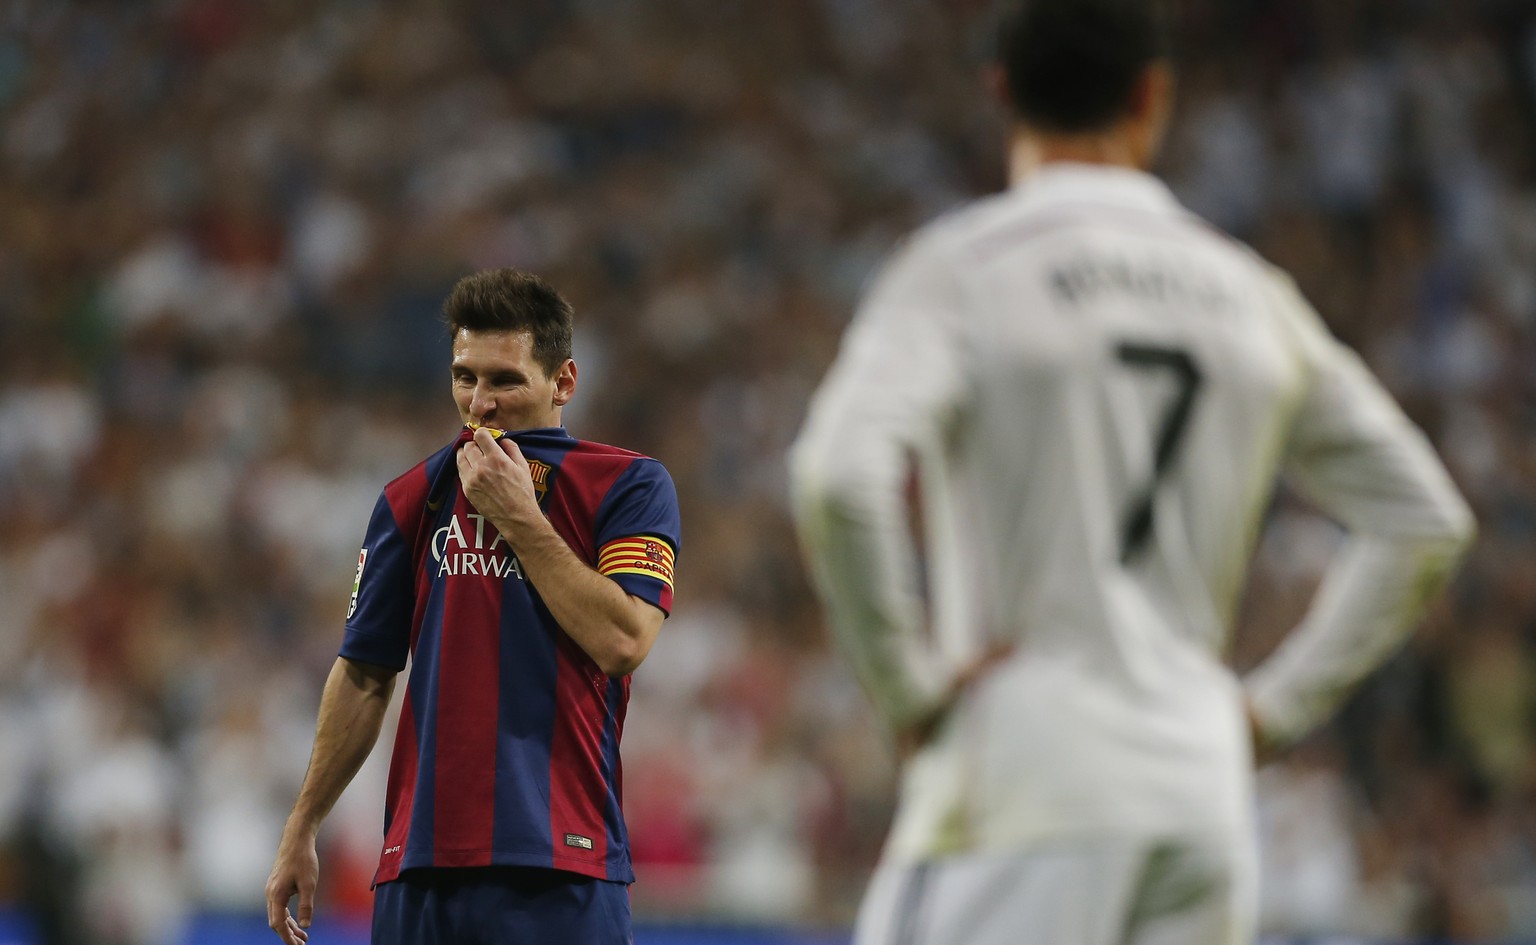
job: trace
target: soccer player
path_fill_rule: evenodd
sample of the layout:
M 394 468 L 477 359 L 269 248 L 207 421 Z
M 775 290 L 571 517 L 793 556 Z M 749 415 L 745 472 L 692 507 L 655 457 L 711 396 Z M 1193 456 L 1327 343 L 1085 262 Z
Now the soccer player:
M 645 658 L 671 605 L 680 526 L 674 485 L 660 463 L 635 453 L 571 437 L 561 425 L 562 409 L 577 391 L 577 369 L 571 355 L 572 308 L 535 276 L 503 268 L 464 278 L 443 307 L 452 336 L 451 387 L 464 428 L 452 442 L 385 487 L 366 531 L 341 649 L 322 696 L 312 758 L 266 885 L 269 923 L 287 945 L 306 942 L 318 872 L 316 830 L 375 744 L 397 673 L 412 660 L 389 776 L 373 922 L 374 945 L 445 943 L 628 943 L 631 937 L 627 884 L 634 879 L 620 803 L 620 741 L 632 673 Z M 298 895 L 297 917 L 286 907 Z
M 791 454 L 797 525 L 838 643 L 904 750 L 897 819 L 857 920 L 856 945 L 1078 945 L 1247 943 L 1254 934 L 1256 869 L 1250 808 L 1253 740 L 1278 748 L 1304 735 L 1391 651 L 1453 568 L 1474 530 L 1469 512 L 1431 448 L 1353 353 L 1334 339 L 1285 275 L 1192 216 L 1148 170 L 1163 134 L 1174 88 L 1158 9 L 1150 0 L 1029 0 L 1011 9 L 999 32 L 1000 86 L 1013 110 L 1009 189 L 924 227 L 898 251 L 867 292 Z M 1306 618 L 1274 655 L 1240 682 L 1222 661 L 1249 558 L 1278 473 L 1348 530 Z M 908 484 L 917 479 L 917 515 L 908 508 Z

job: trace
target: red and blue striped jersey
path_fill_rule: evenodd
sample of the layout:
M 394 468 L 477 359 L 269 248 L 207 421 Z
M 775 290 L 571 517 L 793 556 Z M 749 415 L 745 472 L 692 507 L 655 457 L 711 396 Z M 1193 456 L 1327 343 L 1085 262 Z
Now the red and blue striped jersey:
M 619 748 L 629 692 L 629 677 L 610 678 L 561 630 L 497 529 L 468 502 L 459 482 L 455 453 L 472 435 L 466 429 L 458 439 L 385 487 L 372 516 L 359 563 L 341 656 L 397 669 L 412 661 L 388 779 L 383 849 L 375 883 L 387 882 L 408 868 L 498 865 L 539 865 L 621 882 L 634 881 L 621 806 L 622 782 Z M 553 526 L 580 558 L 639 598 L 670 613 L 673 566 L 680 526 L 675 488 L 662 464 L 639 454 L 570 437 L 562 427 L 510 433 L 530 464 L 541 506 Z

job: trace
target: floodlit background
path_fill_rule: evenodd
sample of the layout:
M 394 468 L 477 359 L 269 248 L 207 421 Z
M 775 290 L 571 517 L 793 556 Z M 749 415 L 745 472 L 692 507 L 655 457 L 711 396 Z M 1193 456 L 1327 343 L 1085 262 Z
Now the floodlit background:
M 988 0 L 474 0 L 384 3 L 367 0 L 9 0 L 0 4 L 0 843 L 0 938 L 100 945 L 170 945 L 212 913 L 259 931 L 263 880 L 309 751 L 319 690 L 338 645 L 359 539 L 378 489 L 456 433 L 437 306 L 454 279 L 476 268 L 515 264 L 546 276 L 576 304 L 581 390 L 566 419 L 573 433 L 654 454 L 676 477 L 685 517 L 676 612 L 636 680 L 625 747 L 625 789 L 638 873 L 634 909 L 655 928 L 724 923 L 846 929 L 892 807 L 890 752 L 824 635 L 785 516 L 783 452 L 870 271 L 904 231 L 1002 183 L 1004 116 L 980 91 Z M 1484 534 L 1463 575 L 1417 637 L 1326 732 L 1260 776 L 1265 928 L 1277 934 L 1536 941 L 1536 167 L 1536 5 L 1528 0 L 1212 0 L 1184 5 L 1182 103 L 1162 169 L 1188 204 L 1292 271 L 1339 335 L 1360 350 L 1433 437 L 1479 513 Z M 1294 619 L 1338 535 L 1284 496 L 1277 501 L 1233 659 L 1249 666 Z M 383 759 L 375 757 L 332 817 L 322 838 L 323 916 L 365 922 L 382 820 Z

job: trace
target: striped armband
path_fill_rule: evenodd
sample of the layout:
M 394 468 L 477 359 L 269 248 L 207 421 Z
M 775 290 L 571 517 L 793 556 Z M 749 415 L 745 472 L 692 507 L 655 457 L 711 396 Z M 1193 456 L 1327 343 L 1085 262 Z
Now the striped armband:
M 609 577 L 625 574 L 635 574 L 653 577 L 663 582 L 670 589 L 673 583 L 674 552 L 667 542 L 659 538 L 633 537 L 614 540 L 602 546 L 599 555 L 597 570 L 602 574 Z

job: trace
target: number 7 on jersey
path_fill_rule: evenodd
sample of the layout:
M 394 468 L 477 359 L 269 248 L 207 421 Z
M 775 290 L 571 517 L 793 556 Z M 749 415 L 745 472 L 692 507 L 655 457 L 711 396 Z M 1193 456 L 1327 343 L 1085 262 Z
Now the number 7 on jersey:
M 1126 563 L 1145 547 L 1153 532 L 1155 492 L 1176 454 L 1191 415 L 1203 378 L 1198 366 L 1188 352 L 1179 348 L 1121 341 L 1115 348 L 1117 360 L 1128 368 L 1140 371 L 1156 370 L 1169 372 L 1175 382 L 1175 393 L 1159 421 L 1155 443 L 1152 480 L 1141 490 L 1133 494 L 1122 519 L 1121 563 Z

